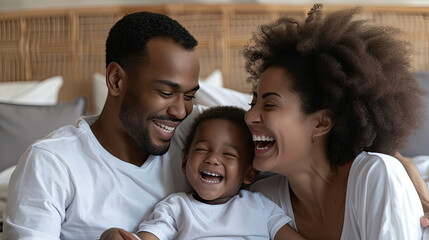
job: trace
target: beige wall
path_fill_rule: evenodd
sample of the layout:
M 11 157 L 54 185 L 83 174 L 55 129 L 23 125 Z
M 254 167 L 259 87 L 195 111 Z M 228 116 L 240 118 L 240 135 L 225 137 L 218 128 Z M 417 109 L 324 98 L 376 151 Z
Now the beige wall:
M 52 9 L 76 7 L 74 8 L 114 5 L 133 5 L 152 4 L 175 3 L 251 3 L 263 3 L 286 4 L 308 5 L 316 2 L 326 4 L 335 4 L 343 5 L 347 4 L 354 5 L 358 4 L 367 5 L 375 5 L 418 6 L 429 6 L 429 0 L 346 0 L 317 0 L 319 1 L 311 0 L 185 0 L 187 1 L 179 0 L 0 0 L 0 12 L 17 11 L 21 10 L 42 9 L 54 8 Z

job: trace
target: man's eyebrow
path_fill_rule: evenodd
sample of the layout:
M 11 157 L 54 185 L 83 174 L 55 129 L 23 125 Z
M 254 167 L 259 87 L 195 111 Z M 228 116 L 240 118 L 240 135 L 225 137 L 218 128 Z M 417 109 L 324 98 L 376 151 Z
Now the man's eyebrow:
M 264 94 L 263 93 L 262 98 L 265 98 L 269 96 L 273 95 L 277 96 L 281 98 L 281 97 L 278 93 L 274 92 L 269 92 Z
M 157 83 L 169 86 L 176 89 L 180 89 L 180 85 L 178 83 L 167 80 L 157 80 L 156 83 Z
M 200 86 L 198 85 L 196 86 L 189 91 L 190 92 L 199 90 Z
M 174 82 L 167 80 L 158 80 L 155 82 L 166 85 L 175 89 L 181 89 L 181 85 L 175 82 Z M 194 91 L 196 91 L 201 87 L 198 85 L 196 86 L 190 90 L 189 91 L 189 92 Z

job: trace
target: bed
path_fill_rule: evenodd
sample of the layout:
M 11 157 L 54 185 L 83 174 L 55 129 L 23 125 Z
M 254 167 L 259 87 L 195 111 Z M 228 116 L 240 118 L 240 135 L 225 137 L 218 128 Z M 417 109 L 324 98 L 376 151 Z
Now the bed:
M 166 14 L 179 21 L 197 38 L 199 44 L 196 50 L 199 55 L 201 70 L 200 78 L 201 88 L 197 94 L 196 103 L 210 106 L 216 103 L 230 104 L 247 108 L 250 97 L 251 86 L 246 81 L 247 76 L 241 51 L 259 25 L 273 21 L 283 15 L 303 18 L 312 6 L 306 5 L 210 4 L 163 4 L 163 5 L 117 6 L 77 9 L 38 10 L 34 11 L 8 12 L 0 14 L 0 150 L 1 154 L 0 169 L 0 202 L 0 211 L 7 198 L 7 185 L 9 177 L 20 155 L 30 143 L 62 125 L 73 123 L 76 118 L 84 114 L 97 114 L 101 111 L 107 92 L 104 81 L 105 66 L 104 45 L 110 27 L 125 14 L 137 11 L 152 11 Z M 363 6 L 360 16 L 378 24 L 389 25 L 399 28 L 405 32 L 402 37 L 410 42 L 413 48 L 412 67 L 415 76 L 423 87 L 429 91 L 429 7 L 409 7 Z M 429 119 L 426 119 L 422 128 L 411 136 L 407 147 L 400 151 L 405 156 L 413 157 L 425 181 L 429 183 Z M 326 5 L 325 10 L 329 12 L 347 6 L 333 6 Z M 426 97 L 426 104 L 429 110 L 429 97 Z

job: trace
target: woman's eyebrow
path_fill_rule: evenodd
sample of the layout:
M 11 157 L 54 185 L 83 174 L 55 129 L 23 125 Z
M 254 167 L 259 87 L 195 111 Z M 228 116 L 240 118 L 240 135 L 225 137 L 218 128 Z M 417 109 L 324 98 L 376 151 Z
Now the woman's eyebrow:
M 281 98 L 281 97 L 278 93 L 274 92 L 267 92 L 269 93 L 264 93 L 262 96 L 262 98 L 265 98 L 269 96 L 273 95 L 277 96 Z

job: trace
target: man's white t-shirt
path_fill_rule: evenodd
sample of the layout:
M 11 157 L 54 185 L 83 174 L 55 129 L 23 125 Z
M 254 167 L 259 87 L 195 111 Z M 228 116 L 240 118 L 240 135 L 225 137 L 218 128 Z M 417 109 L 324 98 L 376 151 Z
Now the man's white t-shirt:
M 291 220 L 280 207 L 260 193 L 253 193 L 246 190 L 241 190 L 238 194 L 223 204 L 212 205 L 201 202 L 195 199 L 192 194 L 182 193 L 176 193 L 169 196 L 164 200 L 158 203 L 149 218 L 140 224 L 138 232 L 144 231 L 149 232 L 155 235 L 161 240 L 166 240 L 175 239 L 179 240 L 200 239 L 245 239 L 260 240 L 273 239 L 278 230 L 283 226 L 291 221 Z
M 357 239 L 366 240 L 379 239 L 408 239 L 413 240 L 422 238 L 422 230 L 419 219 L 423 216 L 423 209 L 418 195 L 402 164 L 396 159 L 387 155 L 376 153 L 362 152 L 355 159 L 350 170 L 347 187 L 344 221 L 341 240 Z M 294 216 L 290 198 L 288 181 L 285 176 L 277 175 L 257 182 L 251 186 L 251 190 L 261 192 L 276 203 L 294 220 Z M 296 229 L 295 221 L 291 221 L 291 225 Z
M 107 228 L 118 227 L 130 231 L 136 231 L 139 224 L 147 214 L 151 212 L 155 204 L 170 194 L 179 191 L 190 192 L 190 187 L 181 169 L 182 149 L 192 121 L 204 108 L 194 107 L 194 111 L 177 129 L 167 153 L 160 156 L 150 156 L 143 165 L 139 167 L 125 162 L 113 156 L 102 147 L 90 129 L 90 124 L 95 121 L 97 117 L 88 117 L 78 119 L 76 126 L 65 126 L 53 132 L 45 139 L 38 141 L 28 148 L 19 162 L 10 180 L 8 201 L 4 217 L 4 231 L 3 238 L 8 239 L 36 239 L 93 240 L 99 237 Z

